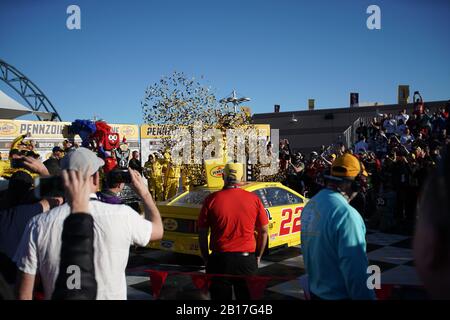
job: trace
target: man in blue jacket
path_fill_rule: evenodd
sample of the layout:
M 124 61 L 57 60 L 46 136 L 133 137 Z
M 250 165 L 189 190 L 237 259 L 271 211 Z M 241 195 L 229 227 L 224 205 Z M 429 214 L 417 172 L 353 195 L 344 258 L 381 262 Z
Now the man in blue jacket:
M 344 154 L 333 162 L 331 169 L 331 175 L 327 176 L 327 186 L 311 199 L 305 207 L 302 213 L 302 230 L 301 237 L 304 260 L 309 279 L 309 285 L 312 299 L 336 300 L 347 299 L 357 299 L 370 300 L 375 298 L 374 291 L 369 289 L 367 283 L 368 275 L 367 271 L 368 263 L 366 252 L 365 229 L 364 222 L 357 210 L 349 205 L 350 198 L 360 187 L 367 173 L 358 159 L 350 154 Z

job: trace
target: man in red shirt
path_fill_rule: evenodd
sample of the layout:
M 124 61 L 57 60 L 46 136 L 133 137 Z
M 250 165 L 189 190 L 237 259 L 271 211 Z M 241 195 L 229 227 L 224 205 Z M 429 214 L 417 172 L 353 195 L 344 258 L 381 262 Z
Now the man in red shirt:
M 223 176 L 225 184 L 223 189 L 210 195 L 206 198 L 200 213 L 198 221 L 200 249 L 206 265 L 206 273 L 211 274 L 225 274 L 242 276 L 255 274 L 266 245 L 268 236 L 268 218 L 262 203 L 257 195 L 239 188 L 243 174 L 243 165 L 236 163 L 230 163 L 225 166 Z M 210 288 L 211 300 L 231 300 L 233 286 L 236 300 L 249 300 L 250 296 L 244 277 L 213 277 Z M 210 242 L 208 247 L 208 233 L 210 229 Z M 255 240 L 255 229 L 258 235 Z M 212 253 L 208 254 L 210 249 Z

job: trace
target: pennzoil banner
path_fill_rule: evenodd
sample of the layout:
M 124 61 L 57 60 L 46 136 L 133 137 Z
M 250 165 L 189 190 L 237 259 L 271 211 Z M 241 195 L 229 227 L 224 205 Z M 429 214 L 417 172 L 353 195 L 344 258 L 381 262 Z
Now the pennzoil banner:
M 74 136 L 68 133 L 68 126 L 72 124 L 68 122 L 38 121 L 18 120 L 12 120 L 0 119 L 0 150 L 2 159 L 7 159 L 12 141 L 19 136 L 29 133 L 32 135 L 27 139 L 36 141 L 36 150 L 41 156 L 43 160 L 47 159 L 51 154 L 53 147 L 58 146 L 62 146 L 62 142 L 66 139 L 72 140 L 77 143 L 81 144 L 81 140 L 78 135 Z M 131 150 L 139 150 L 139 128 L 137 125 L 123 124 L 109 124 L 112 128 L 113 132 L 119 133 L 121 139 L 125 137 Z
M 164 147 L 163 140 L 172 137 L 175 130 L 173 126 L 161 125 L 143 125 L 140 127 L 141 147 L 141 160 L 143 164 L 147 161 L 149 154 L 157 152 L 162 153 Z
M 33 137 L 38 138 L 43 138 L 64 139 L 64 136 L 67 136 L 67 126 L 71 124 L 67 122 L 34 121 L 6 120 L 0 120 L 0 139 L 13 137 L 13 139 L 18 136 L 25 134 L 29 132 Z
M 147 125 L 141 125 L 140 129 L 141 147 L 141 155 L 142 163 L 146 163 L 144 162 L 147 161 L 149 155 L 154 153 L 158 153 L 162 155 L 164 147 L 164 139 L 169 139 L 174 136 L 174 132 L 175 130 L 183 128 L 183 126 L 176 127 L 168 125 Z M 270 125 L 266 124 L 254 124 L 251 126 L 260 131 L 260 133 L 267 137 L 267 140 L 270 140 Z

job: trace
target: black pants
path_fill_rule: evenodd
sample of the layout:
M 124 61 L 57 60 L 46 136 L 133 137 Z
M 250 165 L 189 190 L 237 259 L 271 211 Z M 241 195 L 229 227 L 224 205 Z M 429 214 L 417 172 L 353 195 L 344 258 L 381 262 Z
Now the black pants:
M 257 269 L 257 263 L 255 254 L 251 253 L 245 257 L 242 253 L 227 252 L 225 253 L 214 253 L 209 256 L 206 272 L 210 274 L 247 275 L 252 275 L 256 273 Z M 231 300 L 233 287 L 236 299 L 237 300 L 250 300 L 250 295 L 245 278 L 229 277 L 214 277 L 211 279 L 210 292 L 212 300 Z

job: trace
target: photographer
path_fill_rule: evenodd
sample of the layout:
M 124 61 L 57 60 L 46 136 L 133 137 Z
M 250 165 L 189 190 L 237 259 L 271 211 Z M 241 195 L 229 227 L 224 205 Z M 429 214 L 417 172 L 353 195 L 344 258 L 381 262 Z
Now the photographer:
M 4 201 L 2 201 L 2 209 L 0 212 L 0 272 L 9 284 L 13 284 L 16 279 L 16 274 L 17 270 L 12 260 L 21 238 L 30 219 L 39 214 L 47 211 L 54 207 L 61 205 L 63 200 L 62 198 L 56 198 L 36 199 L 33 193 L 33 179 L 26 171 L 18 171 L 12 175 L 9 182 L 9 186 L 6 192 Z M 28 171 L 33 172 L 42 176 L 48 175 L 48 172 L 44 165 L 38 160 L 26 157 L 23 162 Z
M 123 202 L 119 195 L 123 190 L 127 181 L 121 177 L 121 173 L 123 173 L 126 171 L 115 169 L 108 173 L 106 180 L 105 187 L 99 192 L 97 192 L 97 196 L 99 200 L 106 203 L 115 204 L 122 204 Z
M 140 156 L 138 151 L 133 151 L 132 154 L 132 158 L 129 162 L 129 168 L 130 168 L 137 171 L 142 175 L 143 171 L 142 164 L 141 166 Z
M 62 159 L 61 164 L 63 170 L 76 171 L 89 177 L 89 183 L 85 186 L 89 190 L 90 198 L 88 210 L 93 217 L 95 238 L 93 243 L 95 274 L 97 285 L 96 299 L 104 300 L 109 299 L 123 300 L 127 298 L 125 271 L 128 259 L 130 244 L 146 246 L 148 242 L 161 239 L 163 235 L 163 227 L 160 214 L 140 174 L 134 170 L 130 169 L 131 183 L 136 193 L 142 200 L 145 211 L 145 219 L 128 206 L 103 203 L 99 201 L 95 193 L 99 186 L 99 169 L 104 165 L 104 161 L 96 156 L 92 151 L 81 147 L 71 152 Z M 40 274 L 46 299 L 51 298 L 58 275 L 61 258 L 61 240 L 63 227 L 65 219 L 70 215 L 71 210 L 70 205 L 66 204 L 52 210 L 45 215 L 39 215 L 32 219 L 29 224 L 14 258 L 20 271 L 20 275 L 18 295 L 19 299 L 31 299 L 36 275 Z
M 302 174 L 305 167 L 304 164 L 298 156 L 294 156 L 294 158 L 288 157 L 287 160 L 286 181 L 287 186 L 300 193 L 303 191 L 304 192 L 303 188 L 301 184 L 300 177 Z
M 71 274 L 60 272 L 56 281 L 52 299 L 59 300 L 94 300 L 97 294 L 97 283 L 95 277 L 94 254 L 94 221 L 92 215 L 89 214 L 89 199 L 90 201 L 89 175 L 83 175 L 77 171 L 69 171 L 63 170 L 62 175 L 67 201 L 71 209 L 71 213 L 65 220 L 62 234 L 61 257 L 59 270 L 65 270 L 72 265 L 80 266 L 81 276 L 80 290 L 70 290 L 67 286 L 67 281 Z
M 44 164 L 48 170 L 51 175 L 59 175 L 61 174 L 60 161 L 64 155 L 64 152 L 62 148 L 58 146 L 55 146 L 52 150 L 52 154 L 50 158 L 45 161 L 44 160 Z

